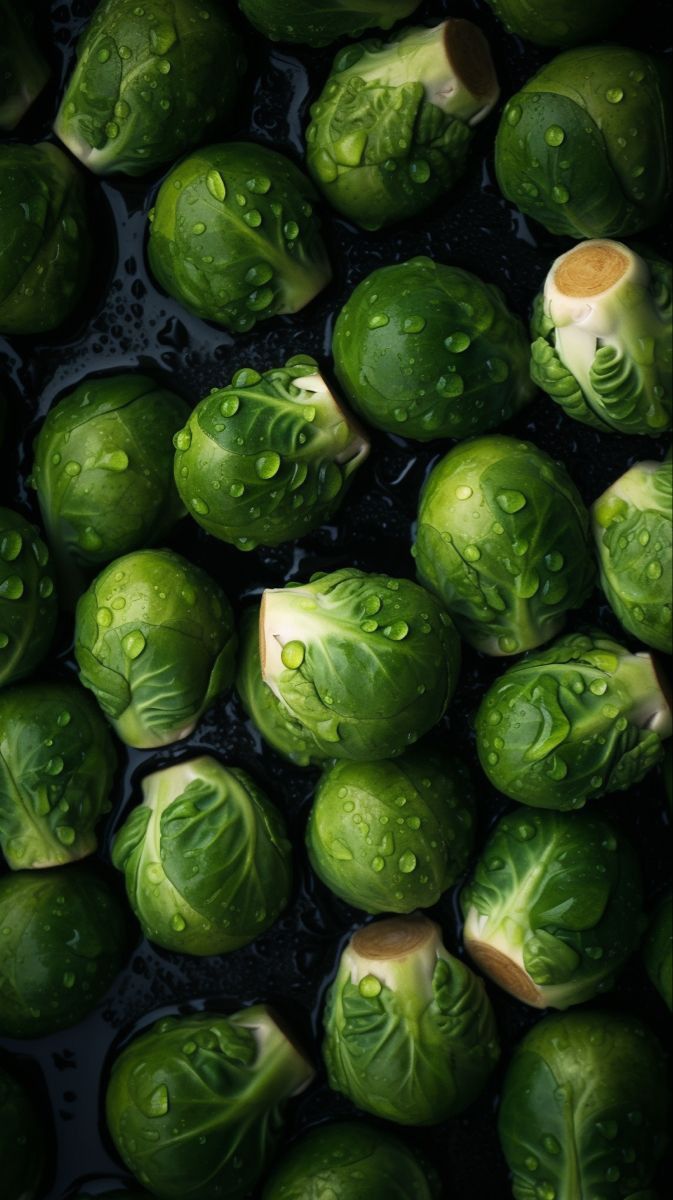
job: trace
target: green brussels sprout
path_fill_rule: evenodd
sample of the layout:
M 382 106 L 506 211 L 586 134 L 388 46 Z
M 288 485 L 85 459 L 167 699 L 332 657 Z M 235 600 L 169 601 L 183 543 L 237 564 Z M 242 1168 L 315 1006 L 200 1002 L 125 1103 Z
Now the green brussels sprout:
M 337 377 L 350 403 L 370 424 L 387 431 L 422 441 L 440 437 L 460 438 L 491 429 L 512 417 L 532 398 L 533 388 L 529 373 L 529 343 L 522 323 L 508 311 L 500 290 L 466 271 L 419 256 L 407 262 L 377 269 L 359 284 L 339 314 L 334 331 L 333 352 Z
M 94 852 L 97 846 L 96 826 L 102 815 L 110 811 L 110 795 L 117 758 L 108 726 L 91 699 L 80 687 L 67 683 L 16 686 L 0 695 L 0 845 L 11 869 L 44 868 L 76 861 Z
M 0 1035 L 18 1038 L 39 1037 L 76 1024 L 97 1006 L 123 965 L 128 942 L 125 910 L 110 886 L 84 866 L 69 866 L 46 871 L 25 871 L 0 878 L 0 927 L 4 933 L 0 945 Z
M 242 1200 L 259 1179 L 281 1139 L 283 1110 L 288 1099 L 307 1088 L 314 1073 L 308 1061 L 276 1022 L 271 1012 L 263 1004 L 226 1016 L 210 1013 L 165 1018 L 129 1043 L 113 1063 L 106 1099 L 107 1123 L 117 1151 L 138 1180 L 163 1200 Z
M 671 611 L 672 575 L 673 463 L 669 457 L 663 462 L 643 462 L 634 465 L 604 492 L 594 504 L 592 510 L 594 535 L 598 552 L 601 585 L 612 609 L 625 630 L 641 641 L 669 654 L 673 653 L 673 628 Z
M 79 595 L 94 568 L 132 550 L 161 542 L 185 511 L 173 486 L 173 436 L 187 417 L 190 409 L 181 399 L 146 376 L 129 374 L 86 380 L 51 408 L 36 440 L 33 479 L 49 541 L 61 570 L 62 586 Z
M 260 610 L 257 606 L 244 612 L 240 626 L 240 650 L 236 681 L 236 687 L 244 709 L 265 741 L 286 758 L 298 766 L 319 765 L 333 755 L 331 750 L 324 751 L 316 743 L 311 733 L 295 719 L 262 678 L 259 641 Z
M 328 994 L 324 1018 L 325 1032 L 323 1052 L 331 1088 L 344 1094 L 360 1109 L 400 1124 L 432 1125 L 463 1112 L 483 1089 L 500 1055 L 492 1009 L 481 980 L 463 963 L 449 954 L 442 942 L 439 927 L 420 913 L 412 917 L 392 917 L 363 927 L 354 934 L 341 957 L 335 980 Z
M 657 222 L 665 212 L 671 186 L 671 128 L 668 99 L 669 87 L 662 65 L 644 52 L 611 44 L 569 50 L 546 64 L 506 104 L 496 138 L 495 161 L 497 180 L 504 195 L 553 233 L 574 238 L 615 237 L 634 233 Z
M 488 43 L 479 29 L 467 20 L 448 20 L 434 27 L 404 29 L 388 42 L 373 40 L 347 46 L 337 54 L 323 92 L 311 109 L 311 121 L 307 130 L 307 168 L 316 183 L 337 211 L 366 230 L 374 230 L 420 213 L 452 187 L 464 170 L 474 127 L 489 114 L 500 94 Z
M 602 431 L 655 436 L 672 427 L 673 310 L 671 299 L 671 265 L 646 251 L 640 255 L 618 242 L 595 240 L 582 243 L 556 260 L 547 276 L 543 293 L 536 298 L 532 323 L 531 375 L 536 384 L 564 409 L 568 416 Z
M 419 580 L 441 598 L 462 636 L 477 649 L 490 655 L 510 655 L 535 648 L 552 638 L 564 626 L 567 612 L 581 606 L 593 588 L 595 571 L 591 550 L 589 515 L 575 486 L 563 465 L 532 444 L 498 434 L 462 443 L 443 457 L 430 472 L 420 496 L 416 541 L 413 550 Z
M 29 675 L 42 661 L 50 648 L 58 617 L 58 601 L 53 580 L 49 552 L 36 527 L 12 510 L 0 507 L 0 687 Z
M 305 835 L 311 864 L 322 881 L 344 901 L 372 913 L 404 913 L 434 905 L 465 871 L 474 837 L 474 793 L 469 773 L 461 762 L 429 749 L 414 747 L 393 761 L 355 762 L 340 761 L 328 766 L 319 782 Z
M 266 371 L 262 375 L 251 369 L 239 370 L 228 387 L 213 390 L 189 415 L 186 426 L 175 437 L 175 482 L 187 509 L 198 523 L 211 534 L 246 551 L 259 545 L 272 546 L 300 537 L 329 518 L 341 502 L 349 480 L 369 451 L 369 441 L 341 406 L 322 377 L 316 360 L 301 354 L 290 359 L 284 368 Z
M 263 680 L 324 756 L 365 760 L 396 756 L 441 720 L 456 685 L 460 661 L 460 643 L 450 619 L 432 595 L 410 581 L 348 568 L 313 576 L 308 584 L 264 591 L 260 615 L 260 651 Z
M 564 1008 L 583 1002 L 613 987 L 614 977 L 637 946 L 645 927 L 641 875 L 638 861 L 628 841 L 603 820 L 587 814 L 518 810 L 503 817 L 493 830 L 477 864 L 472 881 L 462 890 L 461 903 L 465 921 L 464 946 L 479 968 L 518 1000 L 538 1008 Z
M 34 16 L 31 6 L 23 2 L 18 6 L 15 0 L 0 0 L 0 23 L 4 36 L 0 44 L 0 130 L 13 130 L 45 87 L 50 74 L 49 68 L 35 42 L 33 35 Z
M 262 1200 L 349 1200 L 439 1200 L 441 1192 L 438 1176 L 402 1141 L 386 1130 L 360 1120 L 332 1122 L 314 1127 L 294 1144 L 268 1180 L 262 1194 Z
M 118 558 L 100 573 L 79 600 L 76 611 L 75 652 L 83 685 L 91 690 L 122 741 L 136 748 L 152 748 L 167 745 L 189 736 L 206 710 L 233 682 L 236 648 L 232 609 L 222 590 L 205 572 L 170 550 L 143 550 Z
M 285 156 L 249 142 L 207 146 L 179 162 L 165 178 L 150 214 L 149 265 L 158 283 L 192 313 L 238 332 L 248 332 L 257 322 L 281 314 L 297 312 L 310 302 L 331 279 L 331 268 L 312 206 L 316 198 L 312 184 Z
M 292 878 L 291 849 L 281 815 L 245 771 L 226 768 L 207 755 L 153 772 L 142 781 L 144 801 L 131 812 L 113 841 L 112 862 L 124 874 L 129 901 L 146 937 L 164 948 L 194 955 L 222 954 L 247 944 L 272 925 L 288 901 Z
M 269 39 L 305 44 L 319 49 L 343 36 L 355 37 L 374 27 L 388 31 L 394 23 L 411 15 L 419 5 L 420 0 L 239 0 L 239 7 L 251 24 Z
M 652 658 L 648 653 L 632 653 L 597 630 L 587 634 L 567 634 L 543 652 L 526 656 L 497 679 L 483 698 L 476 717 L 476 745 L 481 765 L 494 786 L 507 796 L 530 806 L 560 811 L 581 808 L 589 799 L 631 787 L 663 758 L 663 741 L 673 732 L 673 717 L 668 699 L 662 690 Z
M 627 9 L 632 0 L 590 0 L 589 4 L 582 0 L 486 0 L 508 32 L 543 46 L 571 46 L 604 35 Z
M 246 64 L 239 39 L 221 5 L 211 0 L 145 0 L 141 7 L 133 0 L 101 0 L 77 45 L 77 63 L 62 100 L 53 131 L 75 156 L 93 172 L 143 175 L 193 147 L 232 112 Z
M 0 1176 L 2 1180 L 4 1200 L 37 1200 L 45 1163 L 45 1142 L 44 1131 L 28 1091 L 10 1074 L 0 1067 Z
M 640 1192 L 650 1183 L 667 1144 L 670 1094 L 663 1046 L 638 1019 L 604 1011 L 588 1011 L 547 1017 L 532 1028 L 515 1050 L 504 1081 L 497 1125 L 503 1152 L 513 1176 L 512 1189 L 515 1200 L 551 1196 L 608 1200 L 656 1200 L 655 1192 Z
M 673 897 L 670 892 L 661 901 L 652 918 L 643 950 L 644 961 L 649 978 L 658 991 L 669 1009 L 673 1009 Z
M 0 145 L 0 333 L 33 334 L 55 329 L 71 314 L 81 296 L 88 277 L 91 252 L 84 184 L 78 172 L 64 153 L 50 143 L 35 145 Z

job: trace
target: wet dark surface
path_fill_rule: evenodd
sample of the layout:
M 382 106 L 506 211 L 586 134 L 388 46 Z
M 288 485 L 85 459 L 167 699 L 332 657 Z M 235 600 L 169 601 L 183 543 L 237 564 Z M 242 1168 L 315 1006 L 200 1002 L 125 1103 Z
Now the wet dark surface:
M 335 281 L 308 309 L 294 317 L 275 319 L 236 339 L 188 315 L 154 288 L 143 260 L 146 217 L 158 180 L 90 182 L 98 271 L 78 314 L 48 338 L 0 340 L 0 386 L 8 395 L 11 413 L 1 461 L 0 499 L 37 518 L 33 495 L 26 487 L 34 433 L 53 400 L 92 372 L 141 368 L 150 371 L 195 404 L 211 386 L 222 386 L 241 366 L 273 367 L 299 351 L 315 354 L 327 367 L 333 317 L 356 283 L 377 266 L 425 253 L 470 269 L 502 287 L 512 307 L 525 317 L 536 289 L 564 242 L 531 225 L 504 201 L 493 181 L 492 148 L 497 112 L 480 129 L 466 177 L 454 192 L 420 219 L 381 234 L 362 234 L 324 211 L 326 236 L 335 268 Z M 139 941 L 105 1003 L 80 1026 L 41 1040 L 1 1042 L 1 1050 L 53 1112 L 54 1154 L 42 1200 L 64 1200 L 83 1181 L 118 1182 L 126 1177 L 109 1144 L 99 1115 L 108 1061 L 128 1035 L 160 1013 L 204 1006 L 231 1010 L 260 1000 L 273 1003 L 303 1038 L 318 1065 L 321 999 L 342 943 L 361 918 L 312 879 L 302 847 L 304 823 L 317 774 L 291 768 L 261 744 L 234 698 L 214 707 L 190 742 L 161 753 L 119 753 L 120 767 L 114 811 L 105 829 L 101 858 L 107 862 L 110 836 L 139 796 L 139 780 L 149 771 L 203 747 L 250 771 L 284 811 L 296 845 L 296 886 L 291 906 L 275 927 L 250 947 L 224 957 L 203 960 L 164 952 Z M 374 433 L 373 450 L 335 522 L 294 544 L 244 556 L 183 521 L 170 544 L 212 572 L 238 607 L 265 586 L 347 564 L 412 577 L 411 532 L 420 484 L 447 442 L 422 446 Z M 505 1200 L 511 1194 L 496 1137 L 494 1117 L 501 1077 L 512 1047 L 538 1015 L 491 988 L 504 1051 L 502 1067 L 481 1099 L 464 1117 L 433 1129 L 400 1131 L 411 1143 L 422 1145 L 443 1175 L 447 1198 Z M 299 163 L 307 103 L 319 90 L 334 50 L 280 49 L 248 36 L 251 66 L 236 128 L 221 134 L 251 137 L 285 151 Z M 588 503 L 636 459 L 663 455 L 664 447 L 643 439 L 603 436 L 571 421 L 542 396 L 510 428 L 564 460 Z M 669 882 L 670 830 L 661 777 L 656 771 L 639 787 L 594 806 L 629 832 L 642 858 L 649 907 Z M 54 69 L 53 82 L 17 131 L 25 142 L 47 138 L 76 37 L 94 6 L 93 0 L 39 5 L 41 40 Z M 473 762 L 480 801 L 480 846 L 488 826 L 506 805 L 478 771 L 469 720 L 486 685 L 503 667 L 466 650 L 460 688 L 437 735 L 450 748 Z M 491 40 L 504 99 L 550 54 L 506 36 L 484 3 L 447 0 L 421 6 L 418 17 L 465 16 L 477 18 Z M 637 1012 L 669 1043 L 669 1016 L 636 957 L 602 1005 Z M 668 44 L 668 0 L 635 5 L 633 21 L 616 30 L 613 38 L 660 53 Z M 288 1110 L 289 1137 L 317 1119 L 352 1112 L 348 1103 L 330 1092 L 320 1072 L 316 1085 Z M 39 677 L 72 675 L 72 623 L 63 618 L 54 652 Z M 456 898 L 448 893 L 433 914 L 442 924 L 449 949 L 461 953 Z M 596 592 L 580 617 L 619 631 Z M 670 254 L 670 239 L 659 229 L 642 239 Z M 670 1161 L 661 1168 L 661 1187 L 672 1177 Z M 121 877 L 102 865 L 121 889 Z

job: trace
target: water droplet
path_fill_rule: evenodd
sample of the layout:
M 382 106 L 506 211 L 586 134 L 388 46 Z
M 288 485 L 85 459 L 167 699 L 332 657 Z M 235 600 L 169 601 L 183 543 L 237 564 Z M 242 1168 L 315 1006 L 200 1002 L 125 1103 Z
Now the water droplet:
M 456 497 L 460 500 L 468 500 L 473 494 L 473 489 L 467 485 L 460 485 L 455 490 Z
M 544 136 L 547 144 L 552 147 L 558 147 L 565 141 L 565 132 L 559 125 L 552 125 L 547 128 Z
M 524 508 L 527 502 L 526 498 L 520 491 L 512 490 L 503 490 L 497 494 L 496 501 L 501 509 L 508 514 L 513 514 Z
M 383 328 L 389 324 L 389 318 L 387 314 L 383 313 L 377 313 L 371 315 L 368 320 L 368 327 L 371 329 Z
M 462 353 L 470 347 L 471 339 L 469 335 L 462 331 L 456 331 L 445 338 L 444 345 L 447 350 L 452 353 Z
M 570 196 L 568 189 L 562 185 L 556 185 L 552 187 L 552 197 L 555 202 L 562 205 L 568 203 Z
M 143 652 L 146 646 L 146 638 L 140 630 L 135 630 L 128 633 L 122 640 L 122 648 L 124 653 L 129 659 L 134 660 L 138 658 Z
M 255 466 L 257 474 L 261 479 L 267 480 L 273 478 L 277 473 L 281 464 L 281 458 L 279 454 L 273 451 L 269 451 L 259 456 L 256 461 Z
M 281 658 L 283 664 L 287 669 L 294 670 L 298 669 L 304 661 L 305 655 L 305 645 L 300 641 L 294 640 L 287 643 L 282 647 Z
M 217 201 L 221 202 L 225 200 L 227 192 L 225 183 L 220 173 L 216 169 L 211 169 L 208 173 L 206 179 L 206 185 L 209 192 Z
M 402 324 L 402 331 L 406 334 L 417 334 L 422 332 L 426 326 L 426 319 L 419 315 L 412 315 L 406 318 L 405 318 Z
M 374 871 L 378 873 L 382 871 L 385 866 L 385 861 L 383 857 L 377 854 L 371 861 L 371 866 Z
M 15 561 L 20 554 L 23 547 L 23 539 L 20 533 L 14 530 L 10 530 L 2 534 L 0 538 L 0 556 L 4 561 L 9 562 Z
M 19 576 L 11 575 L 0 582 L 0 598 L 12 601 L 20 600 L 24 593 L 24 585 L 23 581 Z
M 614 104 L 620 103 L 624 97 L 624 90 L 620 87 L 613 87 L 606 90 L 605 96 L 609 103 Z
M 401 641 L 409 634 L 409 626 L 404 620 L 398 620 L 383 628 L 384 636 L 393 641 Z

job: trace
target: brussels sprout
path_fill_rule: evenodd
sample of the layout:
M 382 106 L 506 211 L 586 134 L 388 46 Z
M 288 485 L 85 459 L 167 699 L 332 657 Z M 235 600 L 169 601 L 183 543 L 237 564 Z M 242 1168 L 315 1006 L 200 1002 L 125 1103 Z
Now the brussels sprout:
M 351 404 L 370 424 L 387 431 L 423 441 L 439 437 L 460 438 L 492 428 L 509 419 L 532 398 L 533 389 L 529 374 L 529 347 L 523 324 L 509 312 L 499 289 L 458 268 L 439 264 L 424 256 L 378 269 L 359 284 L 339 315 L 334 331 L 333 350 L 337 377 Z
M 32 31 L 34 22 L 32 8 L 24 1 L 18 6 L 14 0 L 0 0 L 0 20 L 3 36 L 0 46 L 0 129 L 13 130 L 31 106 L 46 84 L 50 73 L 49 68 L 35 42 Z
M 424 1164 L 405 1143 L 387 1131 L 362 1120 L 333 1122 L 313 1128 L 295 1143 L 272 1174 L 262 1193 L 262 1200 L 354 1200 L 439 1200 L 441 1189 L 436 1173 Z
M 421 212 L 449 189 L 463 173 L 474 127 L 486 117 L 498 100 L 499 89 L 487 41 L 478 28 L 466 20 L 450 20 L 431 28 L 404 29 L 389 42 L 369 41 L 347 46 L 336 55 L 325 89 L 311 109 L 311 122 L 307 131 L 307 168 L 333 208 L 365 229 L 375 230 Z
M 307 1088 L 314 1074 L 309 1062 L 281 1029 L 266 1006 L 255 1006 L 229 1016 L 207 1013 L 164 1019 L 126 1046 L 113 1064 L 106 1100 L 108 1126 L 118 1152 L 131 1171 L 161 1200 L 242 1200 L 259 1179 L 280 1140 L 285 1101 Z
M 648 252 L 639 255 L 619 242 L 596 240 L 585 242 L 556 259 L 547 277 L 544 290 L 535 303 L 532 325 L 533 338 L 531 366 L 532 378 L 569 416 L 602 431 L 656 435 L 671 427 L 672 397 L 672 352 L 673 313 L 671 301 L 671 265 Z
M 513 1177 L 512 1187 L 515 1200 L 529 1200 L 533 1197 L 600 1197 L 605 1200 L 640 1200 L 640 1189 L 649 1185 L 667 1144 L 670 1095 L 663 1047 L 638 1019 L 600 1010 L 547 1017 L 533 1027 L 516 1049 L 504 1081 L 498 1122 L 500 1141 Z M 654 1192 L 646 1192 L 641 1200 L 656 1200 Z
M 161 541 L 185 512 L 173 484 L 173 436 L 189 414 L 186 403 L 144 375 L 118 375 L 84 381 L 51 409 L 36 440 L 33 478 L 49 540 L 60 567 L 64 587 L 70 585 L 70 592 L 83 590 L 83 581 L 97 566 L 130 551 Z
M 261 146 L 245 143 L 209 146 L 178 162 L 163 182 L 150 215 L 149 264 L 158 283 L 191 312 L 238 332 L 248 332 L 257 322 L 280 314 L 297 312 L 310 302 L 331 279 L 331 268 L 312 205 L 316 198 L 312 184 L 286 157 Z
M 231 607 L 221 588 L 201 569 L 169 550 L 146 550 L 133 553 L 114 561 L 98 575 L 76 605 L 75 652 L 83 685 L 91 690 L 120 738 L 128 745 L 146 749 L 170 744 L 190 735 L 205 711 L 233 682 L 236 642 Z
M 207 755 L 151 773 L 143 781 L 144 802 L 132 811 L 114 839 L 111 861 L 124 874 L 129 901 L 147 938 L 168 949 L 195 955 L 221 954 L 247 944 L 272 925 L 288 901 L 292 877 L 291 850 L 282 816 L 244 771 L 226 768 Z
M 0 145 L 0 333 L 33 334 L 54 329 L 70 315 L 81 297 L 89 272 L 90 246 L 84 185 L 77 171 L 65 154 L 50 143 L 35 145 Z
M 374 27 L 388 31 L 395 22 L 413 14 L 421 0 L 239 0 L 239 7 L 253 26 L 270 39 L 304 44 L 319 48 L 343 36 L 355 37 Z
M 669 892 L 661 901 L 653 916 L 643 950 L 646 969 L 650 979 L 659 992 L 669 1009 L 673 1009 L 673 896 Z
M 673 653 L 673 630 L 671 612 L 672 574 L 673 464 L 669 456 L 664 462 L 645 462 L 636 464 L 610 486 L 595 503 L 592 510 L 594 534 L 598 551 L 601 585 L 613 611 L 624 628 L 641 641 L 669 654 Z
M 498 183 L 505 196 L 553 233 L 576 238 L 619 236 L 639 231 L 657 221 L 664 215 L 671 186 L 671 126 L 668 101 L 669 88 L 662 66 L 643 51 L 612 45 L 603 45 L 566 51 L 548 63 L 506 103 L 496 139 L 495 161 Z
M 0 927 L 4 933 L 0 945 L 0 1035 L 21 1038 L 38 1037 L 74 1025 L 96 1007 L 124 963 L 128 940 L 125 911 L 109 885 L 84 866 L 69 866 L 46 871 L 25 871 L 0 878 Z
M 476 716 L 477 748 L 481 765 L 492 783 L 504 794 L 529 806 L 561 810 L 581 808 L 589 799 L 631 787 L 663 758 L 662 741 L 672 735 L 673 721 L 670 705 L 661 687 L 651 655 L 631 652 L 598 631 L 587 634 L 569 634 L 559 639 L 546 651 L 526 657 L 511 667 L 488 689 Z
M 361 928 L 352 937 L 341 958 L 337 973 L 327 997 L 323 1051 L 330 1086 L 348 1097 L 359 1108 L 399 1124 L 433 1125 L 464 1111 L 481 1092 L 500 1055 L 493 1014 L 481 980 L 464 964 L 449 954 L 442 942 L 438 925 L 419 914 L 413 917 L 393 917 Z
M 582 0 L 486 0 L 507 31 L 542 46 L 571 46 L 602 35 L 611 28 L 626 10 L 632 0 L 590 0 L 589 4 Z
M 44 1132 L 28 1091 L 10 1074 L 0 1067 L 0 1177 L 2 1181 L 4 1200 L 37 1200 L 40 1182 L 44 1168 Z
M 457 446 L 438 462 L 428 476 L 420 498 L 416 543 L 412 549 L 420 581 L 442 599 L 463 637 L 478 650 L 491 655 L 510 655 L 544 644 L 564 627 L 567 610 L 579 608 L 592 590 L 595 570 L 590 547 L 588 512 L 565 468 L 533 444 L 494 434 Z
M 228 387 L 213 390 L 192 412 L 184 429 L 176 435 L 175 479 L 179 493 L 193 518 L 212 535 L 248 551 L 260 544 L 271 546 L 300 537 L 329 518 L 342 499 L 350 478 L 369 452 L 369 442 L 342 407 L 321 376 L 316 360 L 302 354 L 290 359 L 284 368 L 267 371 L 262 375 L 251 369 L 239 370 Z
M 17 513 L 7 508 L 0 508 L 0 687 L 30 674 L 44 658 L 50 647 L 55 630 L 58 612 L 58 603 L 52 575 L 49 553 L 36 528 Z
M 53 129 L 59 138 L 82 163 L 96 173 L 123 173 L 133 176 L 143 175 L 193 147 L 232 112 L 245 64 L 239 39 L 221 5 L 211 0 L 146 0 L 141 7 L 133 0 L 101 0 L 77 46 L 77 63 L 62 100 Z
M 347 568 L 328 574 L 315 575 L 308 584 L 264 591 L 260 615 L 260 651 L 263 680 L 326 758 L 374 759 L 399 755 L 440 720 L 455 689 L 460 661 L 460 644 L 451 620 L 431 595 L 411 581 Z
M 311 733 L 296 720 L 262 679 L 259 642 L 260 610 L 258 606 L 244 612 L 240 626 L 240 651 L 236 682 L 236 687 L 245 710 L 265 740 L 287 759 L 299 766 L 318 765 L 333 756 L 331 750 L 323 751 L 316 743 Z
M 11 869 L 50 867 L 78 860 L 92 853 L 97 847 L 96 826 L 101 816 L 111 810 L 110 795 L 117 758 L 107 724 L 85 692 L 75 685 L 64 683 L 16 686 L 0 695 L 0 844 Z
M 328 767 L 320 780 L 307 826 L 307 845 L 312 868 L 332 891 L 348 903 L 372 913 L 408 913 L 418 907 L 431 907 L 465 870 L 473 842 L 474 796 L 470 774 L 461 762 L 428 749 L 415 747 L 396 760 L 353 763 L 341 761 Z
M 592 815 L 519 810 L 502 817 L 491 834 L 470 882 L 462 892 L 465 947 L 480 969 L 519 1000 L 538 1008 L 551 1007 L 562 1009 L 585 1001 L 612 987 L 615 975 L 638 945 L 645 926 L 640 868 L 630 844 L 606 822 Z

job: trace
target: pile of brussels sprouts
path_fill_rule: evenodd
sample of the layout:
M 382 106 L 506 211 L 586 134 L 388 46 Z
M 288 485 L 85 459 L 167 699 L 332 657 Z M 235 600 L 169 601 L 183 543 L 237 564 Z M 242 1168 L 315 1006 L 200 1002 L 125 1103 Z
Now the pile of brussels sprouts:
M 618 798 L 647 776 L 652 805 L 664 770 L 670 823 L 672 710 L 663 655 L 671 655 L 673 461 L 659 439 L 672 430 L 672 266 L 646 244 L 671 195 L 669 84 L 658 58 L 603 40 L 627 3 L 486 0 L 508 32 L 553 49 L 538 73 L 504 103 L 495 135 L 495 170 L 502 195 L 559 240 L 527 329 L 496 285 L 447 259 L 390 260 L 362 278 L 335 318 L 329 360 L 305 354 L 288 323 L 284 353 L 264 368 L 223 372 L 219 387 L 189 403 L 144 368 L 87 373 L 55 399 L 38 428 L 26 472 L 36 500 L 0 510 L 0 905 L 0 1035 L 17 1043 L 0 1064 L 0 1189 L 6 1200 L 40 1200 L 48 1179 L 50 1146 L 42 1115 L 18 1061 L 36 1039 L 71 1027 L 102 1005 L 142 935 L 162 950 L 213 959 L 254 943 L 291 905 L 300 850 L 319 898 L 332 896 L 347 935 L 322 1005 L 322 1056 L 329 1087 L 352 1103 L 343 1120 L 318 1121 L 286 1149 L 285 1110 L 314 1080 L 317 1064 L 269 1001 L 243 994 L 232 1011 L 183 1005 L 116 1046 L 101 1084 L 109 1138 L 135 1189 L 106 1195 L 189 1200 L 437 1200 L 443 1193 L 434 1167 L 394 1126 L 434 1126 L 468 1111 L 504 1062 L 496 1121 L 516 1200 L 654 1200 L 671 1098 L 662 1046 L 640 1019 L 601 1005 L 634 954 L 669 1010 L 672 1005 L 672 896 L 650 910 L 637 849 L 620 829 Z M 320 221 L 330 208 L 365 235 L 447 203 L 501 94 L 487 39 L 479 25 L 458 17 L 413 23 L 417 0 L 239 0 L 240 14 L 217 0 L 102 0 L 84 26 L 49 141 L 22 141 L 22 122 L 51 76 L 33 8 L 0 0 L 0 128 L 13 136 L 0 142 L 0 333 L 13 338 L 52 332 L 83 309 L 97 258 L 90 174 L 152 177 L 147 204 L 147 261 L 156 285 L 191 314 L 238 334 L 305 307 L 331 282 L 333 266 Z M 239 554 L 296 542 L 343 513 L 351 486 L 375 469 L 380 434 L 437 449 L 420 493 L 407 574 L 368 572 L 346 562 L 240 599 Z M 246 100 L 249 49 L 259 38 L 318 49 L 339 43 L 304 124 L 305 162 L 229 133 Z M 270 797 L 254 774 L 206 749 L 171 754 L 233 688 L 258 740 L 303 771 L 312 795 L 303 848 L 292 844 L 281 793 Z M 628 436 L 632 465 L 586 507 L 568 463 L 512 432 L 510 421 L 551 400 L 568 443 Z M 472 724 L 480 772 L 443 720 L 455 699 L 463 657 L 492 666 Z M 500 991 L 544 1015 L 515 1046 L 502 1044 L 490 999 Z M 228 587 L 169 545 L 178 523 L 229 564 Z M 124 746 L 144 751 L 139 803 L 112 806 Z M 458 884 L 464 945 L 448 947 L 434 906 Z M 499 819 L 484 830 L 480 804 L 489 785 L 499 794 Z M 78 677 L 60 662 L 72 636 Z

